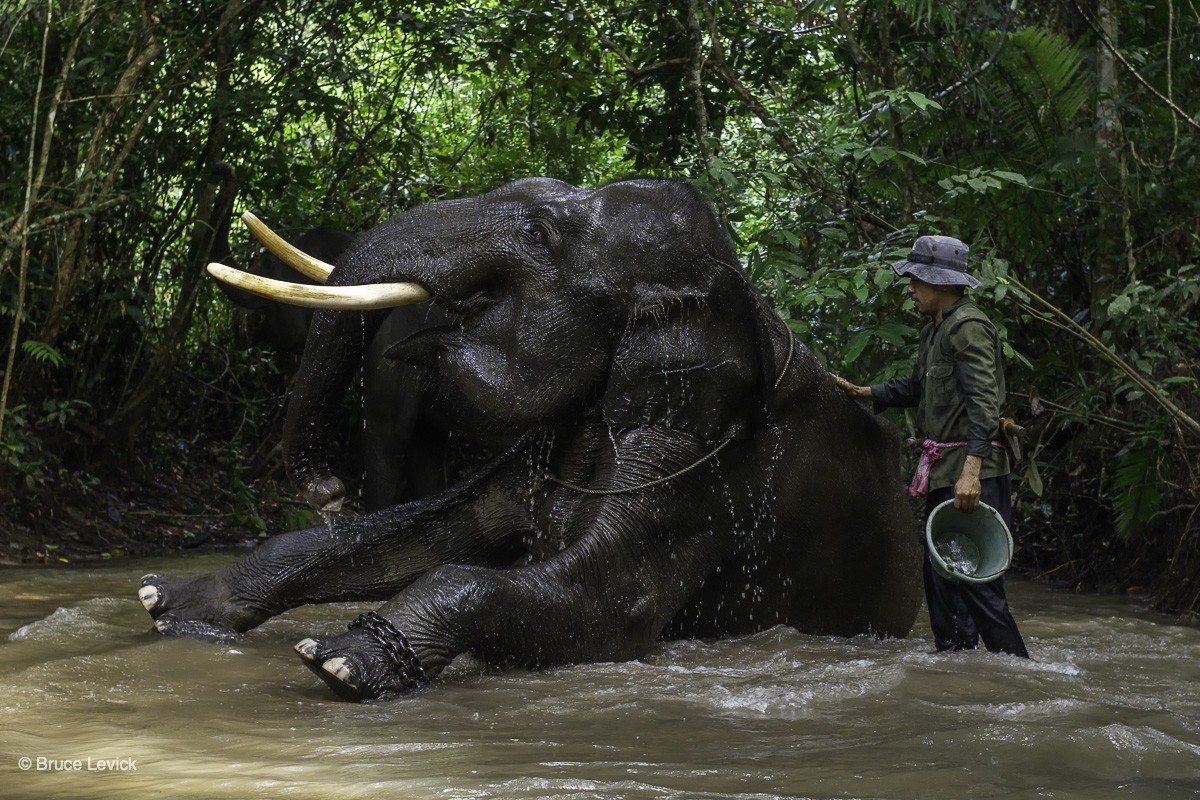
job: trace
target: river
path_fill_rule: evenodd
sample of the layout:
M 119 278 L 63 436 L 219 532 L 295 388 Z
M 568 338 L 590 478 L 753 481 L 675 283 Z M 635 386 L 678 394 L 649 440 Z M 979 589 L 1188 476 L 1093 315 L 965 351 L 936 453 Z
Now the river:
M 298 662 L 290 645 L 307 635 L 339 629 L 366 605 L 312 606 L 273 620 L 231 646 L 153 635 L 135 593 L 142 572 L 196 573 L 224 564 L 229 555 L 199 555 L 71 568 L 0 569 L 0 798 L 396 798 L 496 800 L 871 798 L 927 800 L 973 798 L 1200 798 L 1200 629 L 1171 623 L 1127 598 L 1072 595 L 1020 580 L 1009 581 L 1010 601 L 1034 660 L 985 653 L 935 654 L 924 613 L 907 640 L 812 638 L 782 627 L 736 641 L 664 643 L 643 661 L 579 666 L 539 672 L 493 671 L 459 658 L 432 690 L 398 701 L 369 705 L 342 704 Z

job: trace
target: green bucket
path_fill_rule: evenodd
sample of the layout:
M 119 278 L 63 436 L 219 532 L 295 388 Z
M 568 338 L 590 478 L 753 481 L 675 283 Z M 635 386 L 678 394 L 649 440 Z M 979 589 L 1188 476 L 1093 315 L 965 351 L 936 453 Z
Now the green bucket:
M 925 535 L 932 564 L 937 573 L 952 580 L 974 583 L 984 583 L 995 579 L 1004 573 L 1010 564 L 1013 552 L 1013 542 L 1010 531 L 998 511 L 982 502 L 976 511 L 968 513 L 955 509 L 952 498 L 935 507 L 927 518 Z

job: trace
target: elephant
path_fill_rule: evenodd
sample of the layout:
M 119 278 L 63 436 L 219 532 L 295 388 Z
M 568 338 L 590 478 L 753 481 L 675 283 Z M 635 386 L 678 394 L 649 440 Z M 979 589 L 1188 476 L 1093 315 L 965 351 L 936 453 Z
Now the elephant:
M 426 327 L 446 324 L 448 318 L 440 308 L 429 303 L 401 306 L 389 313 L 362 358 L 360 371 L 362 400 L 357 428 L 350 447 L 338 451 L 349 451 L 338 472 L 361 476 L 361 502 L 366 511 L 379 510 L 447 488 L 428 455 L 432 452 L 429 443 L 413 442 L 426 429 L 416 429 L 419 401 L 423 394 L 422 375 L 416 367 L 392 362 L 383 355 L 391 345 Z M 312 308 L 276 302 L 219 280 L 218 284 L 233 304 L 255 313 L 260 318 L 253 332 L 254 340 L 278 352 L 302 355 L 313 313 Z M 321 278 L 307 275 L 290 265 L 277 240 L 251 213 L 242 218 L 265 246 L 255 257 L 248 272 L 268 279 L 313 285 L 320 283 Z M 320 226 L 301 233 L 292 247 L 323 263 L 336 260 L 355 239 L 354 233 Z M 326 511 L 339 511 L 346 496 L 345 483 L 353 481 L 338 479 L 343 488 L 319 507 Z M 229 232 L 226 224 L 220 233 L 225 240 Z M 413 452 L 416 461 L 405 456 Z
M 453 437 L 486 453 L 445 491 L 363 516 L 273 537 L 222 570 L 188 579 L 148 574 L 138 593 L 160 634 L 232 638 L 293 607 L 336 601 L 382 601 L 341 632 L 316 632 L 293 647 L 300 660 L 342 699 L 359 702 L 398 698 L 426 686 L 460 653 L 500 667 L 529 669 L 643 657 L 660 639 L 738 637 L 782 624 L 815 635 L 903 637 L 910 632 L 921 598 L 918 542 L 900 475 L 900 437 L 894 426 L 851 401 L 748 279 L 706 196 L 686 181 L 632 177 L 587 190 L 548 178 L 525 178 L 483 194 L 431 203 L 399 214 L 356 238 L 320 290 L 254 287 L 286 300 L 317 305 L 290 408 L 286 447 L 292 478 L 313 503 L 325 502 L 332 488 L 324 453 L 335 428 L 333 411 L 388 306 L 430 298 L 454 323 L 419 331 L 388 349 L 388 357 L 424 370 L 432 402 Z M 213 264 L 209 270 L 224 280 L 242 281 L 236 271 Z
M 312 309 L 294 305 L 277 303 L 258 295 L 219 281 L 218 285 L 234 305 L 254 313 L 257 322 L 252 331 L 252 340 L 278 352 L 302 355 L 312 315 Z M 323 261 L 335 261 L 354 241 L 354 234 L 334 228 L 319 227 L 305 231 L 297 237 L 295 247 Z M 262 249 L 255 255 L 249 270 L 252 274 L 283 281 L 313 283 L 317 281 L 296 271 L 269 249 Z

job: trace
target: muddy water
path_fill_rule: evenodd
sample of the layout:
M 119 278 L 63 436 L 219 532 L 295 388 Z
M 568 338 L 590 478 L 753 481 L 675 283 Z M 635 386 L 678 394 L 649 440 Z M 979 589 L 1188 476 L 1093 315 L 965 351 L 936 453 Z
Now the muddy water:
M 1065 595 L 1037 585 L 1012 581 L 1009 594 L 1036 662 L 978 653 L 934 655 L 924 618 L 910 639 L 885 641 L 812 638 L 781 628 L 735 642 L 665 644 L 642 662 L 582 666 L 539 673 L 489 672 L 460 659 L 434 690 L 405 700 L 370 706 L 343 705 L 299 664 L 289 647 L 307 634 L 335 630 L 367 606 L 304 608 L 269 623 L 236 645 L 215 645 L 153 636 L 133 592 L 143 571 L 199 572 L 224 562 L 224 555 L 89 568 L 0 570 L 0 797 L 355 798 L 688 798 L 1108 798 L 1194 798 L 1200 795 L 1200 630 L 1171 624 L 1124 600 Z

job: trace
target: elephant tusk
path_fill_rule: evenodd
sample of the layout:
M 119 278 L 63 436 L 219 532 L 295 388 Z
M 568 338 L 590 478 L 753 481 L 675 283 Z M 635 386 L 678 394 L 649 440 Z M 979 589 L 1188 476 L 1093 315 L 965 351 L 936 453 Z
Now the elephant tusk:
M 382 283 L 342 286 L 317 286 L 280 281 L 255 275 L 216 262 L 208 264 L 207 271 L 219 280 L 251 293 L 271 299 L 304 307 L 343 310 L 367 310 L 391 308 L 423 301 L 430 297 L 429 292 L 416 283 Z
M 240 215 L 243 221 L 257 239 L 275 256 L 302 274 L 322 284 L 326 283 L 334 267 L 305 253 L 289 243 L 275 233 L 252 213 L 248 211 Z

